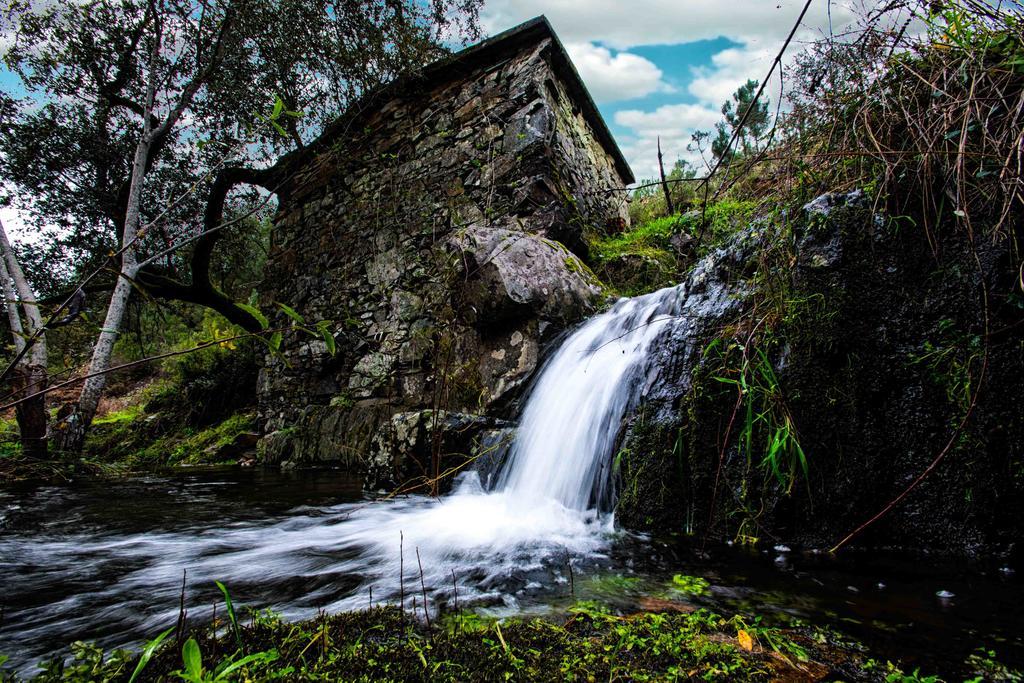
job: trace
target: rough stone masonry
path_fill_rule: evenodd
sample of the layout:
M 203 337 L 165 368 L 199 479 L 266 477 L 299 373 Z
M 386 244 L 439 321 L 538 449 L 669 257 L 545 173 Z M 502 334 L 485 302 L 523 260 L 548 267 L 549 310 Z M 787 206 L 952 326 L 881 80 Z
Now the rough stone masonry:
M 328 321 L 338 350 L 331 355 L 324 340 L 299 330 L 284 336 L 282 355 L 267 354 L 259 383 L 259 404 L 265 435 L 259 447 L 263 462 L 289 464 L 330 463 L 365 474 L 368 488 L 423 484 L 464 466 L 472 456 L 493 455 L 506 443 L 515 403 L 538 364 L 544 345 L 603 302 L 600 284 L 586 266 L 586 236 L 624 229 L 628 221 L 623 187 L 633 181 L 632 174 L 551 26 L 542 16 L 421 70 L 366 96 L 293 162 L 282 189 L 261 303 L 265 311 L 285 303 L 309 321 Z M 275 325 L 289 322 L 281 312 Z

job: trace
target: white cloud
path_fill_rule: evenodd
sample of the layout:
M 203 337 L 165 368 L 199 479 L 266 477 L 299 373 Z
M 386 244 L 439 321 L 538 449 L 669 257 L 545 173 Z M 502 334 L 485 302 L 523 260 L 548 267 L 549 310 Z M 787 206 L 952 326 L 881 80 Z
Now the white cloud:
M 710 67 L 698 67 L 693 69 L 693 79 L 686 89 L 701 102 L 717 107 L 730 98 L 737 88 L 750 79 L 761 80 L 767 72 L 775 55 L 767 49 L 754 47 L 748 44 L 739 47 L 726 49 L 712 56 L 712 63 Z M 770 82 L 767 91 L 769 98 L 775 99 L 771 93 L 777 92 L 777 85 L 774 89 Z
M 481 15 L 485 31 L 492 33 L 505 29 L 538 15 L 545 14 L 565 42 L 599 42 L 618 49 L 628 49 L 639 45 L 679 44 L 723 36 L 758 41 L 782 41 L 804 5 L 804 0 L 636 0 L 628 2 L 618 0 L 488 0 Z M 803 25 L 814 31 L 827 32 L 829 7 L 826 2 L 814 2 L 808 12 Z M 832 25 L 837 30 L 854 18 L 854 10 L 845 3 L 831 2 Z
M 693 133 L 698 130 L 710 130 L 721 116 L 717 108 L 697 104 L 681 103 L 661 106 L 651 112 L 635 109 L 619 111 L 614 116 L 615 123 L 631 131 L 630 135 L 619 140 L 620 147 L 638 179 L 650 178 L 658 174 L 657 150 L 659 138 L 667 170 L 671 169 L 677 159 L 682 158 L 701 166 L 699 156 L 687 151 Z
M 663 79 L 662 71 L 651 61 L 643 57 L 627 52 L 620 52 L 613 54 L 611 50 L 588 42 L 567 44 L 566 48 L 572 60 L 596 102 L 605 103 L 643 97 L 656 92 L 670 92 L 671 88 Z
M 614 120 L 617 124 L 631 129 L 641 134 L 682 134 L 686 131 L 711 127 L 720 117 L 719 111 L 701 105 L 684 103 L 680 104 L 663 105 L 652 111 L 645 111 L 634 109 L 620 111 L 615 114 Z

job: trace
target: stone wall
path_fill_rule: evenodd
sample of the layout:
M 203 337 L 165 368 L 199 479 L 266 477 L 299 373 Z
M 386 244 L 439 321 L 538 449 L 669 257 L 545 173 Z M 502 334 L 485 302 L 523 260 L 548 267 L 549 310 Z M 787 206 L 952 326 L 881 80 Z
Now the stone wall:
M 260 446 L 267 463 L 332 461 L 369 474 L 368 486 L 392 486 L 414 477 L 426 478 L 474 449 L 474 432 L 499 430 L 539 360 L 544 342 L 595 309 L 603 299 L 600 284 L 583 264 L 584 233 L 622 226 L 628 217 L 622 193 L 597 191 L 629 182 L 581 105 L 574 75 L 556 38 L 545 37 L 460 61 L 366 100 L 361 109 L 336 123 L 314 147 L 295 162 L 289 183 L 282 188 L 261 304 L 266 311 L 283 302 L 311 321 L 330 320 L 338 352 L 330 355 L 324 342 L 302 332 L 285 334 L 282 355 L 267 355 L 260 379 L 259 402 L 266 435 Z M 449 444 L 460 453 L 438 453 Z M 288 324 L 280 312 L 274 324 Z

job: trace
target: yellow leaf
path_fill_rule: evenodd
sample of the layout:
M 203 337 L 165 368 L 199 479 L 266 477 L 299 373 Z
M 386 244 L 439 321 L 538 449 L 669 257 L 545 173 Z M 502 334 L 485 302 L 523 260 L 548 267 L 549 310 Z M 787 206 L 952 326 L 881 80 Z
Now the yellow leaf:
M 747 631 L 742 629 L 738 631 L 737 638 L 741 647 L 748 651 L 753 651 L 753 642 L 752 638 Z

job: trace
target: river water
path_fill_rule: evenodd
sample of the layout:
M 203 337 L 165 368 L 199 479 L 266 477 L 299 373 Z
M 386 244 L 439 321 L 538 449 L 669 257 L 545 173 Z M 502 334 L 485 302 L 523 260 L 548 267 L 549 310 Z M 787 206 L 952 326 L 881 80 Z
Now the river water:
M 95 640 L 109 647 L 137 644 L 173 624 L 177 617 L 183 569 L 187 570 L 186 603 L 191 620 L 206 621 L 219 594 L 212 581 L 226 582 L 237 602 L 249 607 L 270 607 L 294 618 L 313 616 L 320 608 L 337 609 L 369 603 L 364 577 L 351 572 L 352 553 L 331 540 L 367 505 L 393 508 L 391 512 L 439 506 L 437 501 L 418 497 L 383 503 L 364 500 L 357 481 L 334 471 L 283 473 L 227 469 L 107 482 L 0 491 L 0 576 L 4 576 L 0 649 L 26 674 L 39 659 L 61 652 L 74 640 Z M 781 621 L 794 617 L 832 626 L 867 643 L 882 656 L 907 658 L 928 671 L 954 670 L 977 646 L 993 647 L 1005 663 L 1024 664 L 1021 634 L 1024 589 L 1018 575 L 1004 574 L 997 565 L 954 563 L 933 557 L 847 553 L 837 558 L 806 552 L 750 551 L 722 546 L 698 550 L 699 543 L 684 539 L 659 541 L 607 531 L 600 546 L 539 550 L 513 570 L 465 572 L 466 559 L 424 570 L 425 576 L 448 576 L 440 587 L 427 577 L 427 590 L 451 606 L 451 569 L 455 569 L 462 607 L 475 595 L 477 608 L 496 614 L 559 614 L 575 599 L 603 599 L 628 612 L 680 573 L 708 578 L 711 594 L 692 601 L 712 609 L 745 611 Z M 407 610 L 420 589 L 414 546 L 404 546 Z M 400 539 L 383 542 L 399 562 Z M 372 596 L 376 604 L 389 590 L 383 584 Z M 938 599 L 939 590 L 954 593 L 953 599 Z

